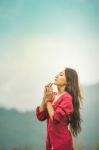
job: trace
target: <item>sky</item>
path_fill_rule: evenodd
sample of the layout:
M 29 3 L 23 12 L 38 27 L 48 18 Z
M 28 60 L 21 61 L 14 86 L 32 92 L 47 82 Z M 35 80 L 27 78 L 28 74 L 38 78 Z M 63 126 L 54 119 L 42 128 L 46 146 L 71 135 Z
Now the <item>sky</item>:
M 21 111 L 34 110 L 36 106 L 40 104 L 43 94 L 44 86 L 51 81 L 53 81 L 55 75 L 66 67 L 70 67 L 75 69 L 78 73 L 80 84 L 87 85 L 94 84 L 99 82 L 99 18 L 99 0 L 35 0 L 0 0 L 0 106 L 8 108 L 15 108 Z

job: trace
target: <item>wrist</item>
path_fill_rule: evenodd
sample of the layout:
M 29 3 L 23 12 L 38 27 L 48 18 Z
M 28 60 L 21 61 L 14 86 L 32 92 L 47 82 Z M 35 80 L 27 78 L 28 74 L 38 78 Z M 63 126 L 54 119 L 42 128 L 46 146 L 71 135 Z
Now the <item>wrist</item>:
M 50 103 L 51 105 L 51 101 L 48 101 L 44 104 L 46 104 L 46 108 Z
M 52 99 L 45 99 L 45 103 L 49 102 L 52 103 Z

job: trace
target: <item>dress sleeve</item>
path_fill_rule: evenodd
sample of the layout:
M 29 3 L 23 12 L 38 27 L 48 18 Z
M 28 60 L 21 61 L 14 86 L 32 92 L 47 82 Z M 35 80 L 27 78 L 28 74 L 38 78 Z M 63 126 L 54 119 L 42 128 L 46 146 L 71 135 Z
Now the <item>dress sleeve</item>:
M 61 102 L 57 107 L 52 118 L 53 123 L 58 123 L 62 120 L 61 119 L 65 117 L 66 118 L 67 117 L 68 119 L 71 114 L 72 114 L 73 110 L 72 97 L 67 95 L 67 96 L 64 97 Z
M 47 119 L 48 115 L 47 109 L 43 110 L 45 111 L 40 112 L 40 106 L 37 106 L 36 111 L 36 115 L 38 120 L 43 121 Z
M 45 108 L 45 111 L 40 112 L 40 106 L 37 106 L 36 111 L 36 115 L 38 120 L 43 121 L 47 119 L 49 115 L 48 114 L 47 108 Z M 57 93 L 55 92 L 53 92 L 53 99 L 54 97 Z

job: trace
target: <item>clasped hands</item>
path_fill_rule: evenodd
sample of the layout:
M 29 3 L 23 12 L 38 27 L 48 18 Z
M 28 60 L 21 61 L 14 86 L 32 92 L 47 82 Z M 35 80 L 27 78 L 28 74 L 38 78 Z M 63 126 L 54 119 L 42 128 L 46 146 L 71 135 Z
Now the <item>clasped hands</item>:
M 53 88 L 52 87 L 53 83 L 50 83 L 46 85 L 44 91 L 44 95 L 43 99 L 45 103 L 46 104 L 48 103 L 46 102 L 51 102 L 52 104 L 53 100 Z

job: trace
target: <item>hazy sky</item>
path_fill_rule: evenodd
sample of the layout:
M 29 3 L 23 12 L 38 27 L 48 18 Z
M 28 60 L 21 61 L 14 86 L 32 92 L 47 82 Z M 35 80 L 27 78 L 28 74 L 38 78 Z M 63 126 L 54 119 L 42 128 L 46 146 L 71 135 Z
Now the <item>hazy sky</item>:
M 0 106 L 4 106 L 10 108 L 16 108 L 20 110 L 29 110 L 34 109 L 40 103 L 43 93 L 43 89 L 44 85 L 54 79 L 55 75 L 66 67 L 71 67 L 77 70 L 81 84 L 93 84 L 99 81 L 99 0 L 0 0 Z

